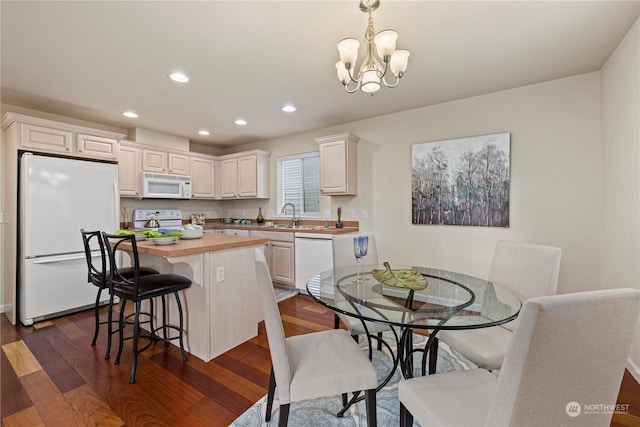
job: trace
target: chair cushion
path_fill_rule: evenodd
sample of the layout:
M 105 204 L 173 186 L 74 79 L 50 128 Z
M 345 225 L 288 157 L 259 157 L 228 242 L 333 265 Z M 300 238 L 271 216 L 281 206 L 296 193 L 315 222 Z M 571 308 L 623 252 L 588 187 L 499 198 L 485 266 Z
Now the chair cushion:
M 102 275 L 98 274 L 91 274 L 91 282 L 96 286 L 103 288 L 108 287 L 108 282 L 107 284 L 103 283 Z M 119 268 L 118 270 L 123 277 L 127 279 L 133 278 L 136 270 L 132 267 L 126 267 L 124 268 Z M 154 274 L 158 274 L 159 272 L 153 268 L 145 267 L 139 267 L 139 275 L 144 276 Z M 110 278 L 110 272 L 108 270 L 105 277 Z
M 512 335 L 511 331 L 501 326 L 494 326 L 494 327 L 466 330 L 443 330 L 438 333 L 437 337 L 448 344 L 451 348 L 462 354 L 468 359 L 479 367 L 489 370 L 500 369 L 504 358 L 509 341 Z
M 335 329 L 286 338 L 286 344 L 292 367 L 292 376 L 290 388 L 290 395 L 291 401 L 295 401 L 376 388 L 378 384 L 377 372 L 373 365 L 365 354 L 346 331 L 341 329 Z
M 398 396 L 400 400 L 422 427 L 435 426 L 477 427 L 483 425 L 487 416 L 497 384 L 497 377 L 483 369 L 464 370 L 431 375 L 402 381 L 398 384 Z
M 140 299 L 146 299 L 175 292 L 189 288 L 192 282 L 187 278 L 179 275 L 171 274 L 154 274 L 145 276 L 138 277 L 138 293 L 137 297 Z M 125 285 L 118 283 L 114 283 L 114 294 L 126 299 L 135 300 L 133 293 L 133 286 Z

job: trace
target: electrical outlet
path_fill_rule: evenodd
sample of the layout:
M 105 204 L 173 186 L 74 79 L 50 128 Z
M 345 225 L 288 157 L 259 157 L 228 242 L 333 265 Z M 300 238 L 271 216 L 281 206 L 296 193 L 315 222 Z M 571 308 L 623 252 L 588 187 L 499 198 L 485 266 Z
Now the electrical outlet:
M 366 219 L 368 218 L 368 214 L 367 210 L 363 209 L 361 213 L 361 215 L 362 219 Z
M 324 213 L 324 218 L 329 219 L 331 216 L 330 210 L 325 210 Z
M 269 210 L 269 216 L 270 218 L 274 218 L 275 216 L 275 211 L 273 210 Z
M 242 217 L 246 217 L 246 209 L 242 209 L 242 213 L 241 215 Z
M 216 272 L 217 282 L 221 282 L 224 281 L 224 267 L 218 267 L 216 270 Z
M 348 213 L 349 218 L 354 219 L 355 217 L 355 211 L 354 209 L 350 209 L 349 208 Z

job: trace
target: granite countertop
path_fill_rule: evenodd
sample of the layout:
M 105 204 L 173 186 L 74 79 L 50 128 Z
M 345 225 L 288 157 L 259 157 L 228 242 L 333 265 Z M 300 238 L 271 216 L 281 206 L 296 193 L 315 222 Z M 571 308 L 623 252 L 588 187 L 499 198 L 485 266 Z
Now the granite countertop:
M 148 240 L 137 241 L 138 252 L 142 253 L 167 257 L 175 257 L 217 251 L 245 246 L 260 245 L 266 243 L 269 239 L 262 238 L 205 234 L 202 238 L 196 239 L 179 239 L 176 243 L 167 245 L 157 245 Z M 122 246 L 126 249 L 126 244 Z

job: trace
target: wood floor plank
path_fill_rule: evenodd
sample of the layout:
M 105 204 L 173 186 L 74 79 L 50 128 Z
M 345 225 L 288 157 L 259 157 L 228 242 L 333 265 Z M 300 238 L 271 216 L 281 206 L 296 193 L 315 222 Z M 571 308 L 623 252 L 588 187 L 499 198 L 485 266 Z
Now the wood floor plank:
M 34 407 L 30 405 L 30 407 L 6 417 L 2 417 L 2 427 L 46 427 L 44 422 Z
M 0 351 L 0 377 L 2 381 L 0 388 L 0 413 L 0 418 L 4 418 L 8 416 L 24 410 L 32 406 L 31 400 L 7 358 L 4 351 Z
M 176 375 L 205 395 L 210 397 L 215 402 L 232 411 L 240 411 L 245 410 L 254 402 L 235 392 L 229 389 L 216 378 L 212 378 L 205 375 L 196 369 L 192 368 L 187 364 L 183 364 L 177 361 L 172 361 L 168 358 L 163 365 L 164 369 Z
M 204 398 L 202 401 L 194 405 L 190 408 L 196 416 L 198 416 L 207 427 L 227 427 L 237 418 L 236 414 L 219 404 L 208 398 Z
M 292 325 L 305 328 L 310 331 L 320 331 L 328 329 L 325 326 L 319 325 L 316 323 L 304 320 L 287 315 L 281 315 L 283 323 L 287 323 L 290 325 L 284 325 L 286 330 L 287 327 L 291 328 Z
M 60 332 L 56 327 L 50 327 L 42 330 L 37 334 L 32 334 L 24 338 L 25 343 L 29 346 L 29 348 L 49 377 L 62 393 L 85 384 L 84 380 L 78 373 L 57 351 L 51 343 Z
M 116 414 L 110 408 L 87 384 L 64 393 L 65 397 L 70 404 L 83 421 L 85 425 L 90 426 L 100 425 L 101 426 L 110 426 L 119 427 L 125 424 L 123 420 Z
M 25 376 L 21 377 L 21 381 L 45 425 L 76 425 L 80 426 L 84 425 L 82 421 L 44 370 L 40 370 Z
M 71 339 L 76 338 L 80 336 L 84 336 L 88 335 L 86 331 L 83 328 L 79 327 L 78 323 L 73 321 L 67 317 L 61 317 L 55 319 L 52 323 L 61 331 L 67 336 Z M 103 324 L 103 331 L 106 331 L 106 328 Z
M 33 328 L 36 329 L 40 329 L 51 326 L 54 324 L 50 321 L 46 320 L 46 321 L 37 322 L 33 324 Z
M 42 367 L 27 346 L 24 341 L 21 340 L 5 344 L 1 347 L 15 372 L 17 377 L 21 377 L 43 369 Z

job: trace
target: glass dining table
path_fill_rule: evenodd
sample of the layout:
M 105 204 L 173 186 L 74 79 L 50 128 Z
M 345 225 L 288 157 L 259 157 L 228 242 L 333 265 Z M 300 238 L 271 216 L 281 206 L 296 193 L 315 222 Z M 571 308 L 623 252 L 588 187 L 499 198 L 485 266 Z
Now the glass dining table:
M 523 302 L 514 293 L 503 287 L 483 279 L 445 270 L 422 267 L 392 267 L 390 277 L 388 271 L 382 283 L 372 276 L 372 269 L 380 279 L 379 273 L 386 267 L 365 267 L 362 274 L 357 274 L 356 266 L 331 269 L 314 276 L 307 282 L 307 293 L 319 303 L 336 312 L 359 319 L 366 333 L 369 344 L 369 355 L 371 359 L 374 341 L 383 345 L 393 360 L 393 369 L 385 383 L 399 365 L 405 379 L 415 375 L 417 360 L 421 362 L 419 374 L 426 375 L 428 354 L 428 373 L 435 373 L 438 349 L 437 332 L 442 330 L 476 329 L 504 324 L 517 318 Z M 426 278 L 426 287 L 414 286 L 409 280 L 405 283 L 417 289 L 404 288 L 402 278 L 409 273 Z M 414 332 L 418 330 L 428 330 L 428 338 L 424 348 L 414 348 Z M 390 330 L 382 334 L 369 333 L 370 322 L 388 325 Z M 401 280 L 393 280 L 395 274 Z

